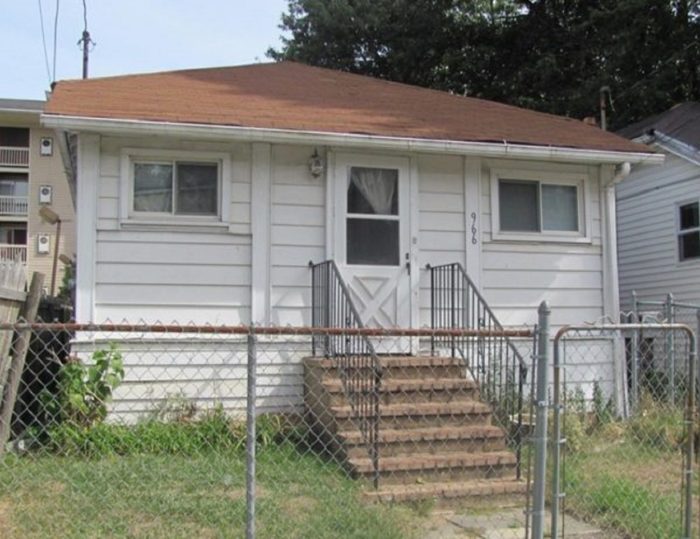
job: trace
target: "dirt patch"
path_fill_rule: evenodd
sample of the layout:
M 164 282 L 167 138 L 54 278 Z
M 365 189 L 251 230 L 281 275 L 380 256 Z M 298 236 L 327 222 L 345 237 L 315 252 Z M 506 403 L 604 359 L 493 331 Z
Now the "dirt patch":
M 173 532 L 163 520 L 150 514 L 138 513 L 128 515 L 131 523 L 129 527 L 129 536 L 137 538 L 146 537 L 152 538 L 173 537 Z M 180 522 L 177 526 L 177 537 L 195 537 L 205 539 L 212 539 L 218 535 L 212 530 L 194 523 Z
M 284 497 L 280 504 L 283 511 L 291 516 L 295 516 L 301 514 L 309 513 L 315 510 L 318 505 L 318 500 L 315 499 L 309 496 L 299 495 L 300 496 Z
M 0 499 L 0 537 L 14 537 L 14 527 L 12 523 L 13 505 L 8 499 Z

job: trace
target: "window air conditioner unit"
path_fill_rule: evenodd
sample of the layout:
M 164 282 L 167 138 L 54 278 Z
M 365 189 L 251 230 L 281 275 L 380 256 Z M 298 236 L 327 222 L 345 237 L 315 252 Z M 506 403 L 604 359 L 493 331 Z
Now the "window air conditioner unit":
M 40 156 L 49 156 L 53 155 L 53 141 L 52 137 L 42 137 L 40 143 Z
M 52 204 L 52 187 L 48 185 L 41 185 L 39 191 L 39 204 Z
M 38 234 L 37 237 L 37 252 L 40 254 L 48 254 L 50 251 L 50 236 L 47 234 Z

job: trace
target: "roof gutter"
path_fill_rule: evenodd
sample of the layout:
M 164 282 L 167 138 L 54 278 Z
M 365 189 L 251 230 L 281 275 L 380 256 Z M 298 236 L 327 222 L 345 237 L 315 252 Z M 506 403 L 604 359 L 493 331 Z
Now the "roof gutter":
M 326 132 L 200 124 L 192 124 L 121 119 L 117 120 L 99 118 L 42 114 L 41 121 L 44 126 L 65 131 L 81 131 L 105 133 L 113 135 L 139 135 L 179 137 L 212 140 L 233 140 L 281 143 L 312 144 L 361 148 L 371 147 L 377 149 L 491 157 L 604 164 L 619 164 L 625 162 L 633 164 L 661 164 L 664 160 L 663 154 L 651 153 L 576 149 L 563 147 L 511 144 L 506 141 L 495 143 L 452 141 L 357 134 L 330 133 Z

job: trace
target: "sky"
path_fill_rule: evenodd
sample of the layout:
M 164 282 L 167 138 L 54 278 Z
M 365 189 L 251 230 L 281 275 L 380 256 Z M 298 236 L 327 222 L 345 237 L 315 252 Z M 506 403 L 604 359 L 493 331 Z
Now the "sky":
M 190 68 L 236 65 L 269 61 L 264 54 L 270 46 L 279 46 L 281 31 L 278 27 L 282 13 L 286 10 L 287 0 L 86 0 L 89 30 L 95 45 L 90 54 L 89 77 Z M 0 98 L 42 99 L 49 88 L 53 66 L 54 17 L 59 3 L 55 80 L 80 78 L 82 73 L 82 54 L 77 44 L 83 30 L 83 0 L 0 0 Z M 42 41 L 39 7 L 40 3 L 42 7 L 49 68 L 48 73 Z

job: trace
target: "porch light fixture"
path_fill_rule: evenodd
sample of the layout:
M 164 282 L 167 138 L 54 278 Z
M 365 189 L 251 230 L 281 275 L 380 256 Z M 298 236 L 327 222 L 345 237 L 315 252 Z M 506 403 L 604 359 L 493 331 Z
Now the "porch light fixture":
M 324 171 L 324 165 L 323 160 L 319 154 L 317 149 L 314 149 L 314 153 L 310 158 L 308 163 L 310 172 L 313 177 L 316 178 L 320 177 Z
M 50 292 L 51 296 L 55 296 L 55 286 L 57 266 L 58 254 L 60 242 L 61 224 L 60 216 L 53 210 L 46 206 L 42 206 L 38 212 L 40 217 L 49 224 L 56 225 L 56 235 L 52 268 L 52 274 Z

